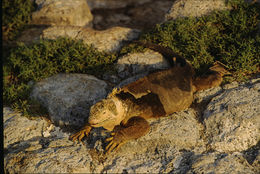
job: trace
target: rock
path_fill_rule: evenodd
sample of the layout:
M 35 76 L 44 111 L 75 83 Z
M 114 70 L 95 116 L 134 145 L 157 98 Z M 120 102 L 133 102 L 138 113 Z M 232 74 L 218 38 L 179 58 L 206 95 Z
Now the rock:
M 110 154 L 104 162 L 103 165 L 102 173 L 157 173 L 165 171 L 167 164 L 173 160 L 174 160 L 173 166 L 168 166 L 172 171 L 174 167 L 179 167 L 179 170 L 186 170 L 186 167 L 179 163 L 184 161 L 181 156 L 179 151 L 183 149 L 188 151 L 192 151 L 197 153 L 206 151 L 205 145 L 201 137 L 201 133 L 204 127 L 196 120 L 196 115 L 193 109 L 188 109 L 188 110 L 174 114 L 170 116 L 154 120 L 149 120 L 151 127 L 150 132 L 146 135 L 136 140 L 128 142 L 122 146 L 118 152 Z M 94 170 L 93 173 L 99 173 L 99 170 Z
M 87 2 L 89 5 L 91 9 L 98 9 L 96 8 L 108 9 L 119 8 L 123 8 L 127 6 L 134 5 L 138 5 L 148 2 L 153 1 L 151 0 L 122 0 L 124 1 L 120 0 L 87 0 Z
M 231 8 L 225 4 L 225 0 L 213 0 L 215 1 L 209 0 L 176 0 L 173 5 L 171 9 L 167 15 L 166 13 L 165 19 L 168 20 L 173 20 L 180 17 L 199 17 L 203 15 L 205 15 L 213 11 L 218 10 L 226 10 Z
M 238 82 L 235 81 L 235 82 L 230 83 L 223 86 L 223 89 L 228 89 L 237 88 L 239 86 Z
M 143 154 L 136 154 L 134 157 L 126 155 L 122 156 L 119 158 L 114 158 L 114 160 L 113 161 L 109 161 L 109 163 L 106 163 L 105 167 L 102 171 L 102 172 L 107 173 L 186 173 L 187 169 L 190 167 L 189 164 L 185 163 L 187 159 L 188 155 L 190 158 L 191 154 L 192 153 L 183 153 L 172 150 L 166 150 L 171 147 L 165 147 L 165 151 L 157 150 L 148 154 L 144 156 Z
M 18 113 L 15 113 L 8 108 L 4 108 L 4 135 L 5 139 L 4 144 L 4 167 L 5 173 L 15 173 L 19 172 L 24 173 L 71 173 L 79 169 L 83 169 L 87 173 L 91 173 L 91 165 L 94 163 L 89 152 L 86 148 L 80 146 L 74 146 L 72 142 L 68 138 L 68 134 L 62 132 L 59 128 L 40 118 L 35 118 L 34 120 L 30 120 Z M 50 135 L 46 137 L 43 136 L 43 132 L 48 132 Z
M 6 173 L 17 173 L 18 171 L 24 173 L 131 173 L 258 173 L 259 163 L 259 144 L 254 144 L 255 137 L 254 126 L 259 124 L 259 120 L 253 119 L 259 109 L 255 107 L 259 105 L 259 97 L 260 79 L 228 89 L 222 90 L 221 94 L 216 94 L 212 91 L 219 91 L 211 89 L 209 95 L 217 95 L 212 99 L 204 113 L 204 120 L 199 122 L 197 112 L 192 108 L 162 118 L 149 120 L 151 127 L 150 132 L 146 135 L 136 140 L 130 141 L 125 144 L 116 152 L 107 155 L 103 155 L 106 144 L 105 139 L 110 135 L 102 128 L 94 128 L 87 139 L 83 139 L 86 145 L 76 144 L 68 140 L 69 134 L 61 131 L 61 129 L 46 121 L 39 118 L 31 120 L 16 114 L 13 114 L 11 110 L 4 108 L 4 133 L 5 137 L 4 162 L 4 166 Z M 223 146 L 214 146 L 215 141 L 209 141 L 211 136 L 213 140 L 217 140 L 222 130 L 226 132 L 227 128 L 222 125 L 230 120 L 230 110 L 226 110 L 220 106 L 227 103 L 227 107 L 232 105 L 231 111 L 237 118 L 232 120 L 241 123 L 236 129 L 232 130 L 232 125 L 228 125 L 233 132 L 238 131 L 230 142 L 227 141 Z M 241 102 L 245 103 L 251 101 L 247 112 L 243 106 L 239 105 L 246 115 L 240 114 L 234 114 L 237 109 L 236 105 Z M 237 144 L 236 152 L 224 151 L 232 148 L 231 143 Z M 221 111 L 228 114 L 221 119 L 216 118 Z M 209 100 L 206 96 L 208 90 L 202 92 L 203 100 Z M 229 139 L 230 135 L 229 133 L 223 134 L 223 141 Z M 56 91 L 53 86 L 49 84 L 50 91 Z M 246 139 L 243 134 L 247 134 L 252 139 Z M 241 142 L 249 144 L 241 148 Z M 52 84 L 58 80 L 53 77 L 49 77 L 53 79 Z M 66 91 L 61 89 L 61 93 L 68 95 Z M 215 119 L 214 124 L 209 121 L 214 117 Z M 251 120 L 251 124 L 243 124 Z M 64 79 L 62 84 L 68 83 Z M 258 131 L 256 137 L 260 138 Z M 239 139 L 240 134 L 243 139 Z M 234 121 L 234 125 L 238 124 Z
M 17 39 L 18 42 L 24 42 L 24 43 L 29 45 L 30 44 L 35 43 L 33 42 L 37 42 L 42 38 L 40 37 L 45 29 L 49 27 L 44 26 L 40 26 L 34 27 L 36 26 L 32 26 L 30 27 L 29 27 L 23 31 L 22 31 L 21 35 Z
M 79 27 L 75 26 L 52 26 L 54 27 L 49 27 L 42 32 L 41 34 L 41 38 L 44 39 L 57 39 L 59 37 L 67 37 L 75 39 L 78 37 L 79 33 L 80 33 L 84 30 L 88 31 L 92 31 L 92 29 L 88 28 Z M 81 38 L 82 40 L 84 39 L 82 38 Z
M 93 17 L 87 3 L 86 4 L 86 0 L 36 0 L 36 4 L 38 5 L 38 10 L 32 14 L 32 24 L 43 25 L 49 25 L 68 26 L 84 26 L 93 25 L 91 24 Z
M 31 97 L 35 99 L 40 102 L 43 106 L 47 108 L 50 118 L 56 125 L 62 126 L 74 126 L 79 127 L 83 125 L 88 116 L 90 106 L 91 106 L 99 100 L 105 97 L 107 93 L 106 89 L 107 85 L 105 82 L 98 79 L 93 76 L 85 74 L 58 74 L 43 80 L 37 83 L 32 90 Z
M 184 111 L 176 113 L 166 117 L 153 120 L 149 120 L 151 127 L 149 134 L 134 141 L 128 143 L 124 145 L 120 151 L 123 155 L 126 151 L 129 154 L 133 154 L 143 152 L 144 153 L 149 151 L 153 152 L 157 149 L 163 150 L 167 146 L 169 150 L 183 149 L 196 151 L 197 152 L 202 152 L 206 150 L 205 145 L 201 137 L 201 131 L 203 131 L 203 127 L 196 119 L 196 112 L 191 108 Z M 135 147 L 134 149 L 131 147 Z
M 193 156 L 191 161 L 192 161 L 191 169 L 186 173 L 224 173 L 231 174 L 242 173 L 253 174 L 255 173 L 253 167 L 249 165 L 247 161 L 246 161 L 241 153 L 227 154 L 210 153 L 206 154 L 198 155 Z
M 5 125 L 7 120 L 12 129 L 5 126 L 5 135 L 10 135 L 10 131 L 17 136 L 15 145 L 19 147 L 19 151 L 10 146 L 15 143 L 7 141 L 9 143 L 6 147 L 5 152 L 5 168 L 6 172 L 15 173 L 19 171 L 25 173 L 80 173 L 78 172 L 89 173 L 111 172 L 113 173 L 126 171 L 129 172 L 156 172 L 163 171 L 165 167 L 170 161 L 174 160 L 174 167 L 184 167 L 180 163 L 182 161 L 182 154 L 177 149 L 186 149 L 204 151 L 205 147 L 203 142 L 200 138 L 201 125 L 197 123 L 192 109 L 186 111 L 175 114 L 170 117 L 166 117 L 159 120 L 151 120 L 151 130 L 149 134 L 141 138 L 136 141 L 132 141 L 124 145 L 117 153 L 113 153 L 107 156 L 100 154 L 104 152 L 102 145 L 107 136 L 98 129 L 94 129 L 89 137 L 87 145 L 76 144 L 68 140 L 68 134 L 63 132 L 57 127 L 49 123 L 44 127 L 39 125 L 40 119 L 30 122 L 33 126 L 37 126 L 39 134 L 33 134 L 32 129 L 28 129 L 27 134 L 31 135 L 30 139 L 26 141 L 20 137 L 25 130 L 15 129 L 18 121 L 21 128 L 24 128 L 23 123 L 20 118 L 28 120 L 26 117 L 16 116 L 20 119 L 10 119 L 9 113 L 4 110 Z M 99 151 L 97 153 L 95 149 Z
M 251 147 L 245 151 L 241 152 L 243 153 L 243 156 L 248 162 L 255 170 L 256 173 L 260 173 L 260 140 L 255 146 Z
M 138 74 L 133 76 L 121 81 L 121 82 L 114 87 L 119 88 L 120 88 L 126 85 L 136 81 L 141 78 L 142 78 L 150 73 L 146 72 L 143 72 L 145 73 Z M 129 73 L 123 72 L 121 73 L 120 74 L 121 78 L 124 74 L 125 75 L 129 76 Z
M 112 52 L 119 51 L 120 49 L 123 45 L 123 41 L 129 41 L 135 39 L 139 36 L 140 31 L 138 30 L 120 27 L 115 27 L 105 30 L 101 31 L 90 29 L 92 28 L 72 27 L 63 27 L 58 26 L 54 27 L 51 27 L 43 31 L 43 33 L 41 37 L 44 39 L 55 39 L 59 37 L 68 37 L 79 40 L 83 40 L 83 42 L 87 44 L 92 45 L 96 48 L 101 51 Z
M 143 53 L 131 53 L 119 58 L 116 66 L 118 74 L 121 78 L 124 78 L 131 77 L 131 76 L 154 70 L 161 69 L 166 69 L 170 67 L 169 63 L 167 61 L 161 54 L 151 50 L 149 50 Z
M 151 122 L 152 127 L 151 128 L 151 134 L 150 136 L 145 138 L 145 142 L 152 140 L 153 142 L 156 138 L 159 145 L 161 142 L 163 145 L 163 140 L 169 141 L 171 145 L 171 147 L 175 147 L 175 148 L 180 150 L 183 149 L 195 151 L 202 152 L 206 150 L 205 145 L 202 139 L 201 138 L 201 134 L 203 130 L 203 125 L 198 122 L 197 117 L 197 113 L 191 108 L 188 109 L 171 115 L 166 117 L 167 118 L 158 119 L 154 122 Z
M 214 97 L 218 95 L 222 92 L 223 92 L 223 90 L 220 86 L 218 87 L 212 88 L 196 92 L 194 95 L 194 102 L 199 103 L 204 102 L 208 102 Z
M 260 150 L 258 150 L 257 154 L 258 154 L 255 159 L 252 165 L 256 172 L 256 173 L 260 173 Z
M 225 90 L 223 93 L 213 98 L 207 107 L 204 113 L 204 122 L 206 129 L 205 129 L 208 142 L 212 149 L 221 152 L 227 152 L 242 151 L 247 149 L 257 144 L 260 139 L 260 92 L 260 81 L 255 81 L 257 82 L 244 85 L 238 86 L 240 87 Z
M 13 151 L 18 152 L 20 151 L 20 143 L 23 142 L 23 146 L 25 150 L 28 148 L 32 148 L 33 144 L 35 141 L 39 141 L 39 137 L 41 137 L 43 131 L 47 130 L 49 123 L 41 118 L 37 118 L 33 120 L 29 120 L 29 119 L 21 115 L 20 113 L 14 112 L 9 108 L 4 108 L 4 110 L 3 110 L 5 114 L 3 119 L 4 123 L 4 137 L 5 141 L 4 142 L 4 146 L 5 150 L 8 150 L 13 149 Z
M 95 29 L 102 30 L 113 27 L 117 26 L 126 27 L 144 30 L 149 30 L 154 27 L 157 24 L 163 23 L 165 15 L 169 10 L 174 2 L 171 0 L 154 0 L 143 4 L 138 4 L 137 1 L 135 5 L 133 5 L 127 6 L 123 8 L 117 9 L 94 9 L 92 12 L 94 17 L 93 20 L 93 26 Z M 122 2 L 127 2 L 125 1 L 119 1 Z

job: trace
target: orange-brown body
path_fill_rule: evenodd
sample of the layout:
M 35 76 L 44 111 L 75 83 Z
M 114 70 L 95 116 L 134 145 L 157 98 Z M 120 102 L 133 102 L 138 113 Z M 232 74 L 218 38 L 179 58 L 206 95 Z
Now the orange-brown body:
M 172 68 L 165 70 L 154 72 L 138 80 L 123 87 L 119 90 L 115 90 L 105 99 L 92 106 L 88 122 L 82 130 L 70 137 L 74 140 L 78 139 L 80 140 L 90 132 L 91 128 L 96 127 L 102 127 L 113 132 L 111 133 L 112 137 L 106 140 L 111 142 L 107 145 L 106 150 L 109 152 L 118 148 L 127 141 L 141 137 L 149 132 L 149 123 L 145 120 L 152 118 L 156 118 L 169 115 L 175 112 L 181 111 L 189 107 L 193 101 L 193 93 L 199 90 L 206 89 L 220 85 L 223 75 L 227 73 L 222 64 L 218 63 L 211 67 L 206 75 L 194 78 L 194 72 L 192 66 L 182 58 L 179 56 L 177 61 L 173 58 L 176 62 Z

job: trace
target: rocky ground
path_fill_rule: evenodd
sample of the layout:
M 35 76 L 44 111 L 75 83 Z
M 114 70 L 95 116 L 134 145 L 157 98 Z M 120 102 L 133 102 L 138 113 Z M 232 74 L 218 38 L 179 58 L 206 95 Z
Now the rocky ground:
M 48 120 L 44 118 L 37 118 L 30 120 L 19 113 L 16 113 L 9 108 L 4 108 L 4 159 L 5 170 L 11 173 L 21 172 L 24 173 L 66 173 L 70 172 L 77 173 L 118 173 L 139 173 L 163 172 L 178 173 L 254 173 L 260 172 L 260 150 L 259 146 L 260 134 L 259 130 L 260 126 L 260 78 L 256 78 L 247 83 L 240 84 L 234 83 L 221 87 L 210 89 L 196 94 L 194 104 L 191 108 L 157 120 L 150 120 L 151 128 L 149 134 L 135 141 L 132 141 L 124 145 L 119 151 L 106 155 L 104 153 L 105 139 L 110 135 L 102 128 L 94 129 L 88 139 L 83 140 L 85 144 L 74 143 L 67 138 L 75 131 L 65 131 L 64 123 L 56 123 L 56 126 Z M 46 96 L 53 94 L 52 97 L 46 98 L 48 109 L 53 112 L 51 116 L 52 120 L 59 119 L 74 124 L 72 120 L 85 113 L 81 113 L 78 105 L 78 111 L 70 111 L 71 115 L 64 115 L 69 112 L 70 106 L 66 106 L 65 102 L 74 103 L 78 102 L 72 100 L 76 95 L 78 100 L 89 98 L 85 96 L 78 97 L 73 90 L 66 92 L 66 96 L 62 95 L 65 90 L 59 91 L 50 87 L 47 95 L 43 85 L 39 90 L 43 90 L 38 94 Z M 53 79 L 58 77 L 52 77 L 44 82 L 46 87 L 52 85 Z M 93 84 L 90 83 L 82 86 L 91 91 Z M 99 81 L 100 89 L 105 89 L 105 86 Z M 75 79 L 75 75 L 72 75 L 66 79 Z M 63 82 L 56 82 L 55 86 L 59 86 Z M 75 81 L 72 86 L 78 83 Z M 204 108 L 202 112 L 200 106 Z
M 88 116 L 90 106 L 107 95 L 113 87 L 124 85 L 141 77 L 151 70 L 169 68 L 168 64 L 158 52 L 148 51 L 144 53 L 133 53 L 120 57 L 116 64 L 117 75 L 104 74 L 101 80 L 86 74 L 57 74 L 35 84 L 30 96 L 44 105 L 49 113 L 49 117 L 36 117 L 29 119 L 7 107 L 4 108 L 4 169 L 6 173 L 120 173 L 237 173 L 260 173 L 260 79 L 259 75 L 245 83 L 233 83 L 196 93 L 194 101 L 191 107 L 185 110 L 157 120 L 150 120 L 151 130 L 147 135 L 135 141 L 128 142 L 117 152 L 106 155 L 104 154 L 105 140 L 110 134 L 102 128 L 94 129 L 88 138 L 84 139 L 85 144 L 75 143 L 69 140 L 69 136 L 77 131 L 84 123 Z M 82 0 L 67 1 L 63 0 L 35 0 L 39 7 L 33 15 L 33 19 L 31 27 L 24 31 L 19 40 L 29 43 L 42 39 L 54 39 L 60 36 L 64 36 L 82 40 L 102 51 L 113 52 L 119 51 L 125 41 L 129 41 L 138 37 L 140 30 L 146 29 L 165 20 L 170 20 L 184 16 L 197 16 L 204 15 L 215 9 L 227 9 L 222 0 L 216 0 L 213 4 L 208 1 L 192 0 L 167 1 L 139 0 L 127 0 L 123 1 L 115 0 Z M 193 6 L 191 11 L 191 4 L 198 4 Z M 149 24 L 143 21 L 151 21 Z

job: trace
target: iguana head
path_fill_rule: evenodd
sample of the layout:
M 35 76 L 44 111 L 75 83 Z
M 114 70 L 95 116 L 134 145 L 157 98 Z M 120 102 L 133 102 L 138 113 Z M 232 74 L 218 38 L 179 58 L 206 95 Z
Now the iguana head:
M 113 97 L 101 100 L 91 107 L 90 111 L 90 115 L 88 121 L 89 124 L 93 127 L 104 127 L 104 128 L 109 130 L 112 131 L 116 125 L 119 125 L 124 118 L 125 113 L 125 109 L 123 106 L 122 101 L 117 98 L 114 95 Z

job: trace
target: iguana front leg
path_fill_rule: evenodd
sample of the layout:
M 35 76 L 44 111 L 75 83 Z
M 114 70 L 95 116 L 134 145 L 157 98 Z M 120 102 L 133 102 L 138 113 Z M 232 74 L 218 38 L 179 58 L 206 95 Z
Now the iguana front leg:
M 71 140 L 74 141 L 78 140 L 79 142 L 83 142 L 81 141 L 86 135 L 87 137 L 90 132 L 92 128 L 88 123 L 87 125 L 86 125 L 78 132 L 72 135 L 71 135 L 69 139 L 73 139 Z
M 128 123 L 115 127 L 115 128 L 111 134 L 111 137 L 106 139 L 106 141 L 111 142 L 105 147 L 106 153 L 109 153 L 114 150 L 115 151 L 116 151 L 125 143 L 130 140 L 139 138 L 139 137 L 143 136 L 149 132 L 150 128 L 149 124 L 144 118 L 140 117 L 132 117 L 126 122 Z

